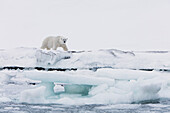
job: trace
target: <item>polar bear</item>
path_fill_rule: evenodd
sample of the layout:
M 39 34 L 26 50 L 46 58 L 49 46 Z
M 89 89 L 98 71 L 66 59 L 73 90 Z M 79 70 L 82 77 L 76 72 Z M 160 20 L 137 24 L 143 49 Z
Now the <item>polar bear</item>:
M 54 50 L 55 50 L 59 47 L 62 47 L 64 49 L 62 50 L 68 51 L 68 49 L 66 45 L 67 38 L 65 38 L 62 36 L 56 36 L 58 37 L 54 36 L 50 36 L 46 38 L 45 38 L 42 44 L 41 49 L 45 49 L 45 47 L 48 51 L 49 50 L 52 48 Z

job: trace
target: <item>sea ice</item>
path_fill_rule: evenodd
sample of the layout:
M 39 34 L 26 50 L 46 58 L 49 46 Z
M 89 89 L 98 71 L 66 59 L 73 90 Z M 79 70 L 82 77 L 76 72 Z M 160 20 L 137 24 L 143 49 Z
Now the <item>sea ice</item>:
M 5 102 L 10 101 L 32 103 L 46 103 L 69 104 L 116 104 L 137 103 L 141 101 L 158 99 L 161 98 L 170 98 L 170 72 L 161 72 L 157 70 L 164 69 L 170 69 L 170 53 L 168 52 L 161 53 L 161 52 L 156 53 L 150 52 L 127 52 L 113 49 L 93 51 L 77 52 L 50 51 L 33 48 L 16 48 L 16 49 L 0 51 L 0 65 L 1 69 L 0 76 L 0 102 Z M 38 71 L 33 69 L 38 66 L 40 66 L 43 68 L 60 68 L 65 69 L 76 68 L 76 71 Z M 20 70 L 4 70 L 4 66 L 20 66 L 24 67 L 22 71 Z M 137 69 L 154 69 L 154 71 L 142 71 Z M 30 67 L 32 70 L 24 70 L 25 67 Z
M 49 102 L 48 98 L 43 98 L 46 100 L 45 102 L 68 104 L 66 101 L 68 101 L 73 104 L 105 104 L 128 103 L 136 103 L 142 101 L 159 99 L 161 95 L 165 94 L 164 91 L 168 92 L 170 91 L 168 87 L 170 82 L 169 73 L 165 73 L 154 71 L 150 72 L 146 72 L 137 70 L 117 69 L 110 69 L 104 68 L 106 69 L 100 69 L 95 72 L 87 70 L 86 71 L 82 70 L 76 71 L 57 72 L 35 71 L 30 72 L 26 71 L 24 72 L 25 76 L 29 78 L 29 79 L 38 80 L 42 81 L 42 84 L 47 83 L 49 82 L 50 84 L 54 82 L 59 84 L 63 84 L 65 88 L 65 92 L 59 93 L 54 93 L 51 97 Z M 53 93 L 54 88 L 49 86 L 45 92 L 48 93 L 48 90 Z M 20 102 L 25 101 L 24 99 Z M 77 95 L 77 94 L 81 94 L 82 95 Z M 74 95 L 75 96 L 70 96 L 70 95 Z M 23 94 L 27 95 L 26 93 Z M 42 86 L 41 83 L 40 86 Z M 45 86 L 47 85 L 42 85 Z M 37 102 L 39 101 L 38 99 Z
M 8 102 L 12 101 L 12 100 L 6 97 L 0 97 L 0 102 Z
M 42 86 L 40 87 L 39 87 L 32 89 L 28 89 L 24 91 L 21 92 L 19 100 L 20 102 L 33 103 L 35 104 L 40 103 L 46 103 L 46 97 L 45 99 L 46 95 L 46 91 L 45 93 L 46 89 L 46 87 Z
M 44 66 L 54 65 L 55 63 L 63 59 L 69 59 L 71 57 L 71 53 L 58 51 L 54 51 L 50 50 L 52 51 L 44 50 L 37 50 L 35 56 L 36 54 L 37 65 Z
M 158 53 L 152 52 L 140 52 L 136 51 L 132 52 L 124 51 L 113 49 L 109 49 L 93 51 L 75 52 L 71 52 L 48 50 L 43 50 L 35 48 L 25 48 L 21 47 L 23 48 L 17 48 L 9 50 L 6 50 L 0 51 L 0 67 L 10 66 L 31 67 L 35 67 L 42 66 L 45 68 L 50 68 L 48 67 L 55 68 L 76 68 L 83 69 L 97 67 L 109 67 L 123 69 L 169 69 L 170 67 L 170 62 L 169 60 L 170 56 L 170 52 L 156 52 Z

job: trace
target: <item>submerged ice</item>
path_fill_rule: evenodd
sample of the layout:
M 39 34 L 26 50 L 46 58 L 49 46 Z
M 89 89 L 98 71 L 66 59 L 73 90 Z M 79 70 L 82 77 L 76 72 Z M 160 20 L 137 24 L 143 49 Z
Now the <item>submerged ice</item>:
M 153 100 L 161 98 L 170 98 L 169 94 L 170 92 L 170 73 L 166 72 L 156 71 L 162 69 L 170 69 L 170 60 L 169 62 L 170 53 L 168 52 L 163 53 L 145 52 L 126 52 L 118 50 L 113 49 L 107 50 L 89 51 L 81 52 L 73 52 L 51 51 L 28 48 L 18 48 L 12 50 L 4 51 L 6 50 L 0 51 L 0 65 L 2 68 L 6 66 L 36 67 L 51 68 L 59 68 L 63 69 L 70 68 L 77 68 L 77 71 L 49 71 L 27 70 L 0 70 L 0 102 L 8 102 L 6 101 L 33 103 L 46 103 L 69 104 L 108 104 L 137 103 L 142 101 Z M 152 71 L 142 71 L 137 69 L 155 69 Z M 91 68 L 97 68 L 97 70 L 91 70 Z

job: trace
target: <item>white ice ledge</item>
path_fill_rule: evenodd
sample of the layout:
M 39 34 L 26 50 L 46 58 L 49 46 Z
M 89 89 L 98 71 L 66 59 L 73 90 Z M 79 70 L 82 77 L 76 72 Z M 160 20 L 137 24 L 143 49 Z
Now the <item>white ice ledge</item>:
M 60 68 L 83 68 L 104 67 L 108 67 L 128 69 L 170 69 L 170 59 L 169 61 L 170 56 L 170 52 L 166 51 L 162 52 L 158 51 L 144 52 L 137 52 L 139 51 L 134 52 L 124 51 L 113 49 L 109 49 L 93 51 L 83 51 L 81 52 L 77 51 L 63 52 L 65 51 L 44 50 L 33 48 L 14 48 L 16 49 L 6 50 L 1 50 L 0 53 L 0 67 L 11 66 L 31 67 Z
M 46 72 L 42 71 L 24 72 L 24 77 L 35 80 L 41 81 L 41 84 L 33 89 L 29 89 L 21 92 L 20 98 L 20 102 L 35 103 L 50 103 L 71 104 L 108 104 L 123 103 L 127 103 L 138 102 L 148 100 L 154 100 L 163 97 L 169 98 L 168 94 L 170 91 L 170 82 L 169 73 L 155 72 L 157 71 L 148 72 L 136 70 L 118 69 L 100 69 L 95 72 L 87 70 L 72 71 L 60 72 Z M 54 91 L 55 87 L 57 91 L 58 85 L 55 84 L 63 84 L 65 92 L 63 93 L 58 93 Z

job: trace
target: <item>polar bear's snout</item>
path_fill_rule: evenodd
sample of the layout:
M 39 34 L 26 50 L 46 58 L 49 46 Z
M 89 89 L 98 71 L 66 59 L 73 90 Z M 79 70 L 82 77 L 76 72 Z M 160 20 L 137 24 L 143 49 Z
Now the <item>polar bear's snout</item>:
M 68 38 L 64 39 L 63 38 L 63 43 L 66 43 L 67 39 Z

